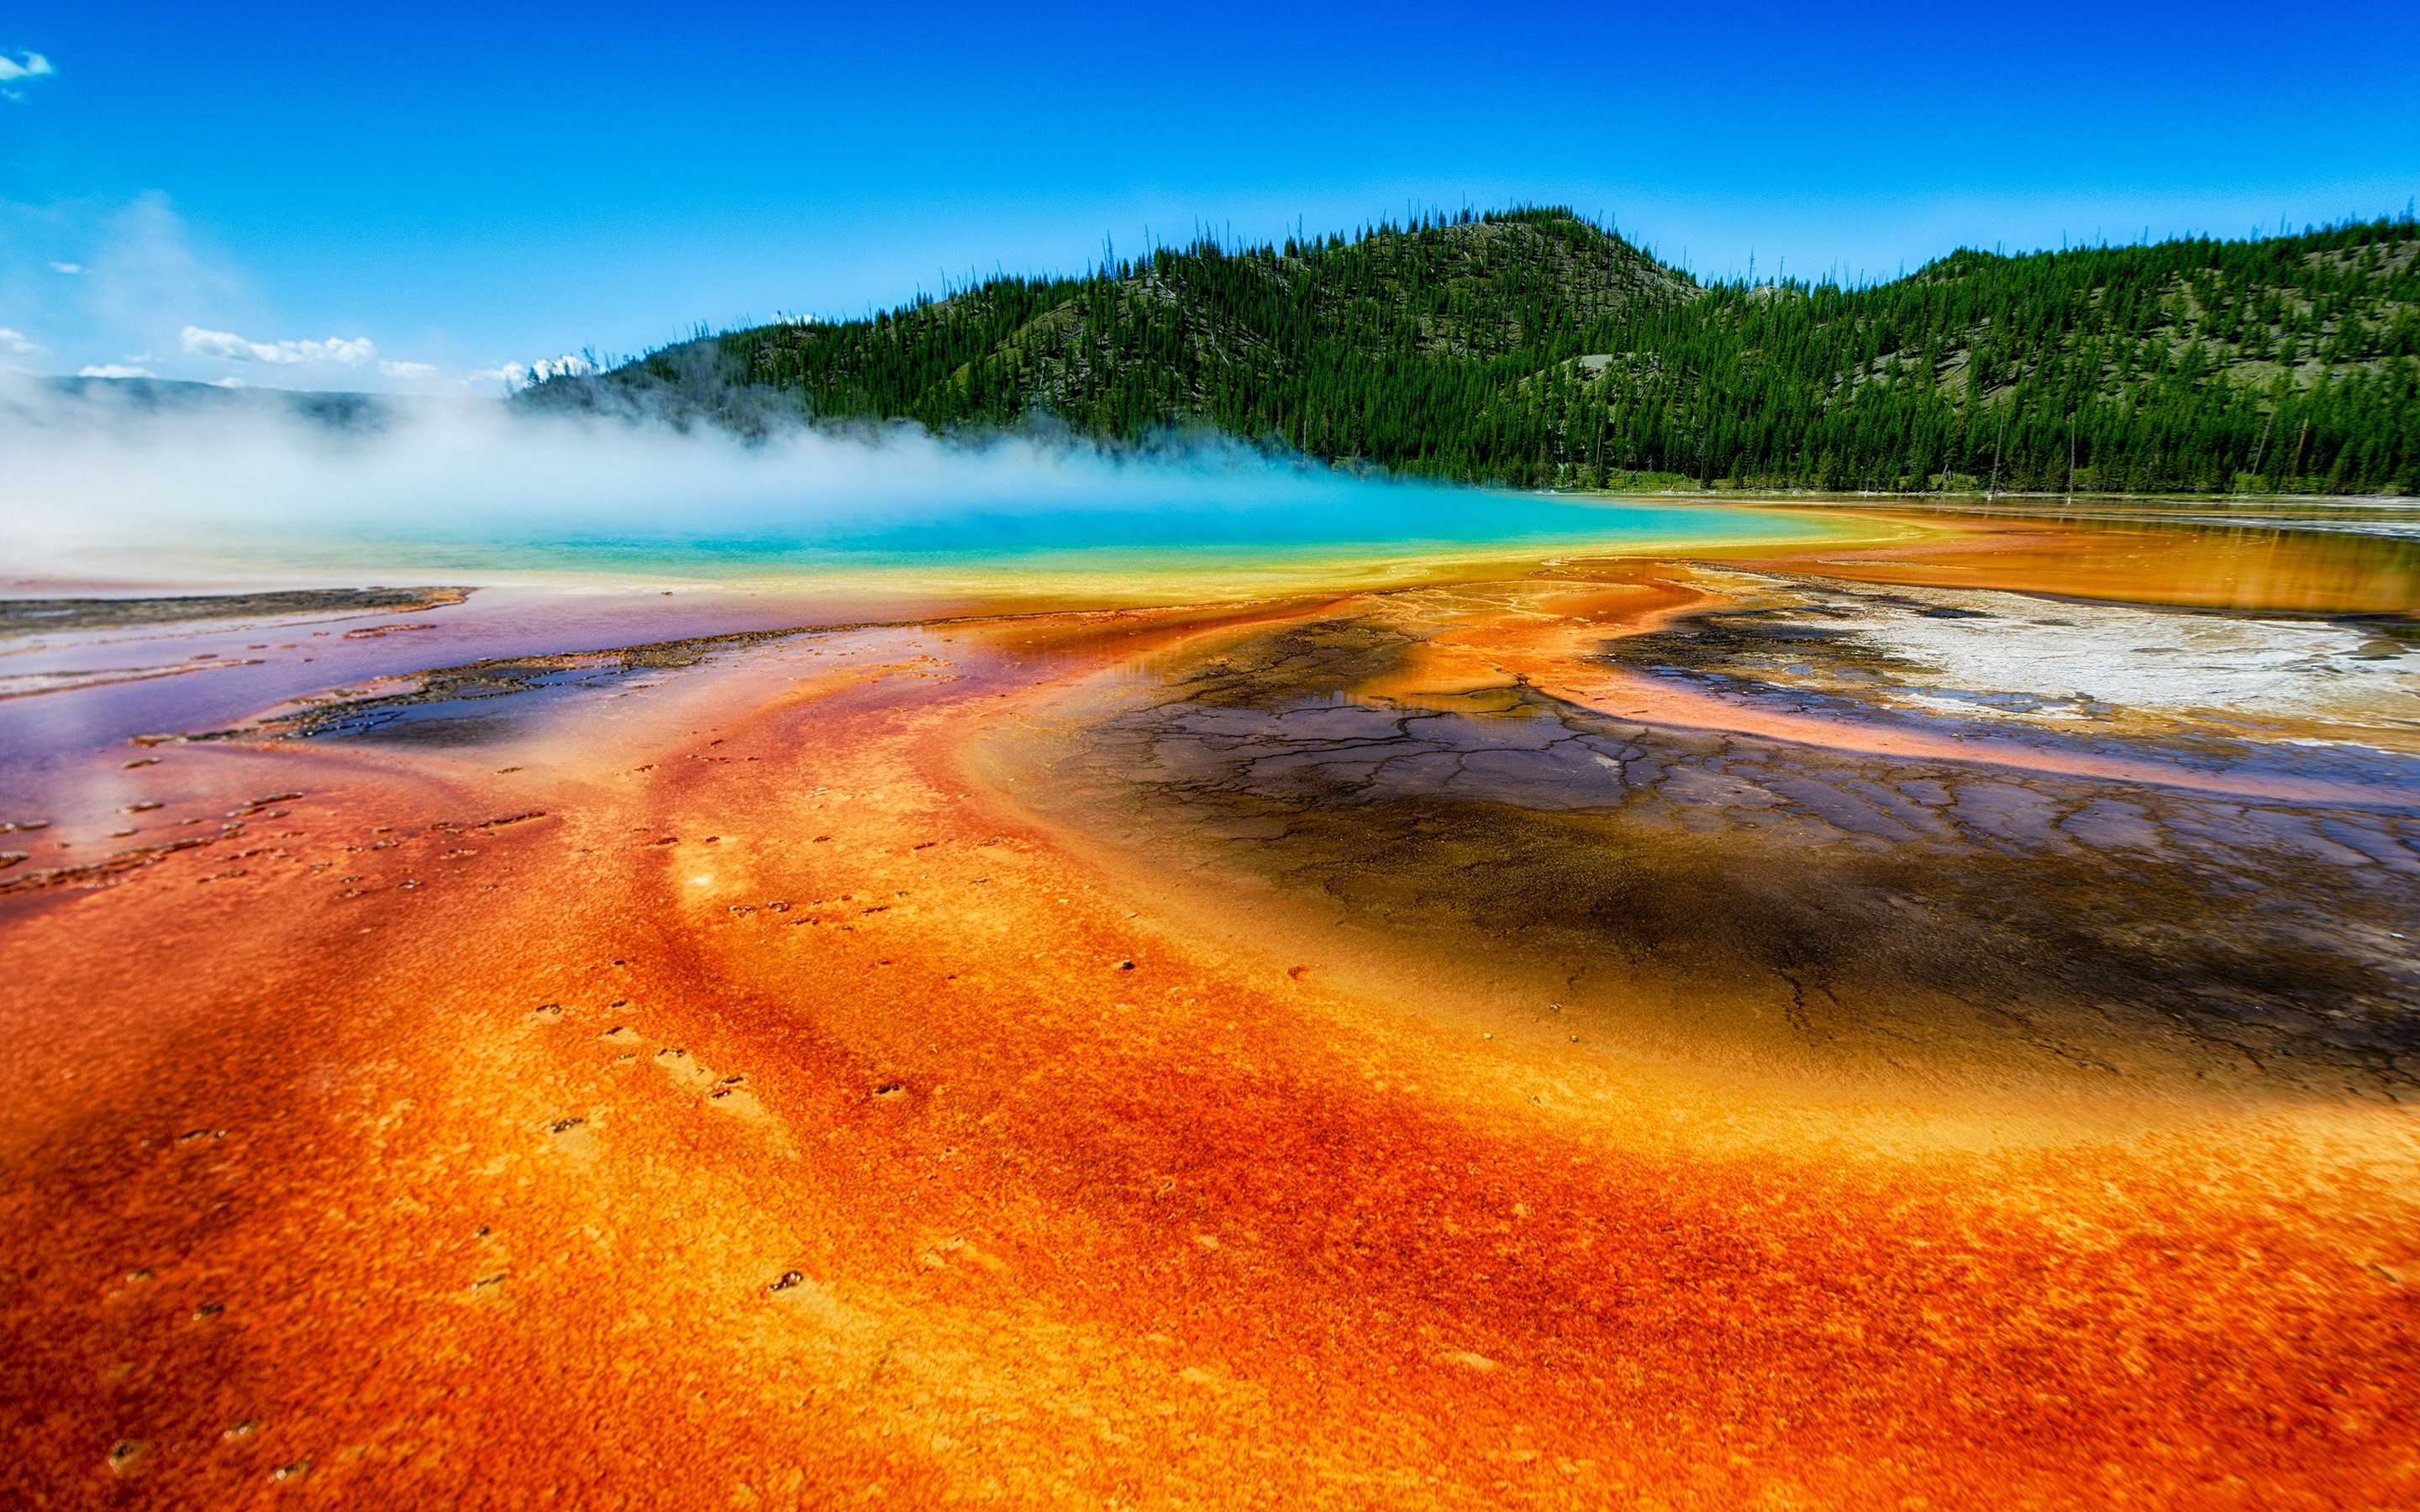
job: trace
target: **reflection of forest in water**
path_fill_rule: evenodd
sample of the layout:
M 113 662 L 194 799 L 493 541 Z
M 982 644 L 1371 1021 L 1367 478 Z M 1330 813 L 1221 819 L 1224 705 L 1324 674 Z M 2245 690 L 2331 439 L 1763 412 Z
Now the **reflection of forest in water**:
M 2160 605 L 2280 612 L 2408 615 L 2420 606 L 2420 502 L 2158 505 L 2140 501 L 2013 502 L 1911 508 L 1840 501 L 1838 505 L 1884 518 L 1952 523 L 1972 533 L 1953 542 L 1823 557 L 1837 576 L 1862 580 L 1983 587 Z

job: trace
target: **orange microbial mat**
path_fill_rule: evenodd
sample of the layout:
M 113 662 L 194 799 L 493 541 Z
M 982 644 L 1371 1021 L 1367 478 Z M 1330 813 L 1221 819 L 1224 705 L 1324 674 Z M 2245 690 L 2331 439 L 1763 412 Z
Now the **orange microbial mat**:
M 2377 537 L 1873 511 L 1818 545 L 1489 563 L 1395 586 L 1155 607 L 829 604 L 810 614 L 780 593 L 429 589 L 142 618 L 79 608 L 0 641 L 0 1503 L 23 1507 L 2420 1507 L 2420 714 L 2409 546 Z

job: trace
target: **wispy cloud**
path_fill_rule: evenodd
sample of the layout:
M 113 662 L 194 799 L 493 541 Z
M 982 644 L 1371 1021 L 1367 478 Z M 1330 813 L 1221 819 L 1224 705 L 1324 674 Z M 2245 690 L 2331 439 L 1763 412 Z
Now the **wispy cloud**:
M 220 254 L 195 241 L 164 196 L 148 193 L 120 205 L 61 206 L 11 217 L 0 208 L 0 234 L 27 247 L 32 270 L 66 251 L 82 275 L 41 278 L 39 288 L 16 287 L 7 291 L 54 312 L 45 335 L 70 324 L 79 330 L 85 354 L 99 361 L 103 350 L 128 351 L 153 345 L 189 322 L 222 331 L 257 322 L 257 297 L 247 280 Z
M 149 378 L 157 377 L 152 371 L 143 367 L 115 363 L 102 364 L 88 364 L 79 370 L 78 376 L 85 378 Z
M 11 99 L 23 99 L 22 90 L 10 86 L 18 81 L 54 74 L 55 69 L 42 54 L 27 52 L 15 58 L 0 54 L 0 95 Z
M 327 340 L 287 340 L 271 343 L 253 342 L 232 332 L 208 330 L 189 325 L 180 332 L 183 349 L 190 353 L 229 361 L 286 364 L 334 363 L 356 367 L 376 358 L 376 347 L 368 338 L 332 337 Z
M 45 353 L 50 349 L 35 343 L 14 330 L 0 327 L 0 352 L 17 355 L 30 355 Z
M 168 378 L 205 380 L 242 373 L 256 386 L 413 391 L 470 387 L 454 363 L 409 361 L 370 337 L 366 330 L 319 327 L 319 339 L 277 339 L 276 332 L 296 329 L 224 250 L 195 237 L 163 195 L 149 193 L 123 202 L 96 198 L 29 203 L 0 193 L 0 372 L 11 364 L 73 374 L 81 363 L 142 369 Z M 7 104 L 0 100 L 0 138 L 6 138 Z M 36 343 L 49 351 L 30 351 L 18 343 Z

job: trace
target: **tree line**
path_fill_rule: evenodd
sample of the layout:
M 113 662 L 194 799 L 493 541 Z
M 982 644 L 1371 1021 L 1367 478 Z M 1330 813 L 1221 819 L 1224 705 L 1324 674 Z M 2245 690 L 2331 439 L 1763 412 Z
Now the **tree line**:
M 2243 239 L 2194 239 L 2006 255 L 1963 249 L 1886 283 L 1696 281 L 1605 227 L 1552 207 L 1381 223 L 1358 233 L 1232 248 L 1207 238 L 1064 278 L 996 277 L 858 320 L 787 322 L 717 334 L 633 362 L 613 376 L 628 384 L 670 379 L 685 353 L 708 351 L 747 383 L 791 393 L 823 418 L 910 419 L 939 430 L 1008 424 L 1039 411 L 1107 439 L 1202 423 L 1258 441 L 1410 474 L 1527 486 L 1603 486 L 1641 476 L 1764 487 L 2174 491 L 2420 492 L 2420 231 L 2410 215 Z

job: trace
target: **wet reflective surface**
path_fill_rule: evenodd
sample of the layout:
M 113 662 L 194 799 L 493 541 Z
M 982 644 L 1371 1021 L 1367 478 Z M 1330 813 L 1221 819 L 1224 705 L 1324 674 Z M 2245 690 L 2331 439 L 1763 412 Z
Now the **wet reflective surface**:
M 1919 510 L 1843 504 L 1838 513 L 1881 520 L 1959 525 L 1956 539 L 1858 549 L 1800 551 L 1767 561 L 1845 580 L 2009 590 L 2126 603 L 2326 614 L 2408 615 L 2420 594 L 2420 517 L 2406 505 L 2360 509 L 2306 505 L 2160 508 L 2138 501 L 2069 507 L 2044 502 Z

